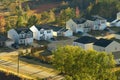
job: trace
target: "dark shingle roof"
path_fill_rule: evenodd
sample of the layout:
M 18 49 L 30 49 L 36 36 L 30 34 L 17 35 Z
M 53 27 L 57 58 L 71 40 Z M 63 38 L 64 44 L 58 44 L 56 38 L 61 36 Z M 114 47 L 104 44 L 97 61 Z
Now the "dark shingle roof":
M 65 32 L 69 30 L 65 28 L 64 28 L 59 31 Z
M 96 38 L 87 36 L 84 36 L 78 39 L 74 40 L 74 42 L 83 43 L 84 44 L 96 42 L 98 40 Z
M 112 40 L 102 39 L 102 38 L 98 40 L 92 45 L 102 46 L 100 47 L 106 47 L 112 42 L 114 41 Z
M 87 21 L 86 20 L 85 18 L 73 18 L 75 19 L 71 19 L 77 24 L 81 24 Z
M 8 38 L 4 36 L 0 35 L 0 41 L 6 41 Z
M 58 31 L 62 29 L 63 27 L 52 26 L 48 25 L 42 25 L 40 26 L 36 26 L 36 27 L 38 30 L 43 29 L 47 30 L 52 29 L 54 31 Z
M 120 59 L 120 51 L 116 52 L 114 52 L 112 53 L 114 57 L 114 59 Z
M 17 28 L 15 29 L 18 34 L 22 32 L 23 31 L 26 33 L 30 31 L 32 31 L 28 28 Z
M 97 15 L 93 15 L 95 16 L 92 16 L 88 19 L 94 21 L 98 19 L 101 20 L 105 20 L 105 19 Z
M 54 31 L 60 31 L 63 27 L 52 26 L 48 26 Z

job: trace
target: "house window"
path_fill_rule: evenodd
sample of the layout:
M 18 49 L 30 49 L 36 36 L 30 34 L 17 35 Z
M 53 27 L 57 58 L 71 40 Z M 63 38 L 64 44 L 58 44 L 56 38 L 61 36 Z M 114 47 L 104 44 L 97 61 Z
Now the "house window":
M 115 47 L 115 50 L 117 50 L 117 47 Z
M 51 33 L 50 29 L 49 31 L 48 29 L 47 33 Z

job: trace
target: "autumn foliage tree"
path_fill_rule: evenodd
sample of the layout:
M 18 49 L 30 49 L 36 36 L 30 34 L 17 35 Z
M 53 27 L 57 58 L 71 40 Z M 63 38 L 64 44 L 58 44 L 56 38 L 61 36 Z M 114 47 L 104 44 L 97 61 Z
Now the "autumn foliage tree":
M 66 47 L 61 47 L 57 49 L 57 50 L 53 52 L 54 57 L 53 60 L 53 64 L 56 69 L 67 75 L 65 80 L 116 80 L 116 78 L 115 74 L 112 70 L 115 66 L 115 62 L 112 55 L 110 54 L 108 55 L 107 53 L 103 52 L 90 51 L 88 50 L 86 51 L 80 48 L 81 47 L 73 46 L 64 46 Z
M 0 16 L 0 32 L 3 32 L 1 33 L 5 32 L 5 28 L 6 22 L 4 17 L 2 16 Z

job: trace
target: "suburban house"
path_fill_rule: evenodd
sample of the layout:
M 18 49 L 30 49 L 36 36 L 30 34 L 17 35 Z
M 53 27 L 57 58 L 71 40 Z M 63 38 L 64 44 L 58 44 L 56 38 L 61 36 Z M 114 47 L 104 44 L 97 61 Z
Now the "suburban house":
M 120 27 L 120 12 L 117 13 L 117 18 L 113 21 L 111 22 L 111 26 L 113 26 Z
M 51 28 L 53 31 L 53 36 L 64 36 L 68 37 L 73 36 L 73 31 L 72 30 L 66 29 L 63 27 L 51 26 L 48 27 Z
M 90 20 L 86 20 L 85 18 L 73 18 L 75 19 L 71 19 L 66 22 L 66 29 L 72 30 L 74 33 L 81 32 L 89 32 L 91 29 L 90 25 L 91 27 L 92 25 Z
M 113 52 L 112 55 L 113 55 L 117 65 L 120 65 L 120 51 L 116 52 Z
M 97 40 L 93 45 L 94 50 L 99 51 L 104 51 L 109 53 L 114 52 L 120 51 L 120 43 L 117 42 L 112 40 L 104 39 L 100 38 L 102 39 Z
M 52 38 L 53 38 L 53 30 L 47 27 L 41 26 L 35 26 L 33 25 L 30 29 L 33 33 L 33 38 L 37 40 L 48 40 Z
M 115 34 L 115 37 L 116 39 L 120 39 L 120 32 L 119 32 Z
M 91 29 L 94 30 L 104 30 L 107 26 L 107 20 L 97 15 L 90 17 L 89 20 L 92 21 L 92 25 L 94 26 L 91 26 Z
M 120 20 L 120 12 L 118 12 L 117 15 L 117 19 Z
M 0 47 L 3 47 L 8 46 L 8 47 L 12 45 L 13 43 L 14 45 L 14 41 L 4 36 L 0 35 Z
M 93 37 L 85 36 L 82 37 L 78 39 L 74 40 L 73 44 L 74 46 L 78 46 L 86 50 L 93 50 L 93 43 L 97 41 L 97 39 Z
M 33 35 L 32 31 L 28 28 L 19 28 L 15 29 L 10 29 L 7 34 L 8 34 L 8 38 L 12 39 L 12 41 L 13 39 L 16 44 L 20 44 L 29 45 L 33 43 Z

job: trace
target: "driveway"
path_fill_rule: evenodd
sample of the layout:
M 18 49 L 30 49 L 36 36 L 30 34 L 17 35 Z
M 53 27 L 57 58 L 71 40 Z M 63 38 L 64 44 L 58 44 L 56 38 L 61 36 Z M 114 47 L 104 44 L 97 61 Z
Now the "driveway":
M 73 41 L 78 38 L 74 36 L 73 36 L 71 37 L 67 40 L 55 41 L 54 41 L 49 44 L 48 43 L 48 48 L 50 51 L 54 50 L 58 47 L 60 47 L 68 45 L 73 45 Z

